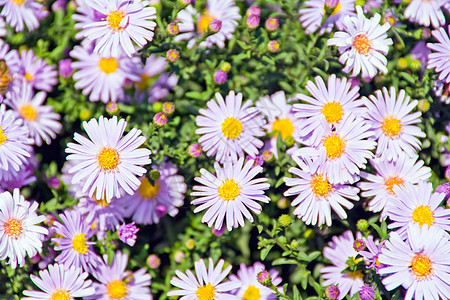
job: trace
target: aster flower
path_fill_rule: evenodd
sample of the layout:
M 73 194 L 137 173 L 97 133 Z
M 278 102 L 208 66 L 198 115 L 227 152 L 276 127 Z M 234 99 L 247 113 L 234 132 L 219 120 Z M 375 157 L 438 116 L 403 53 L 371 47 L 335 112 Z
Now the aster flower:
M 359 254 L 363 256 L 368 265 L 367 268 L 370 268 L 375 270 L 378 275 L 380 269 L 385 267 L 385 265 L 381 263 L 380 264 L 379 258 L 378 260 L 380 254 L 382 253 L 382 249 L 385 248 L 385 241 L 381 242 L 378 240 L 373 241 L 373 236 L 369 235 L 367 238 L 363 236 L 363 240 L 368 251 L 359 251 Z
M 44 291 L 34 291 L 26 290 L 22 292 L 26 297 L 22 298 L 23 300 L 66 299 L 83 298 L 94 294 L 95 290 L 91 285 L 92 284 L 91 280 L 86 280 L 89 274 L 73 266 L 69 268 L 61 264 L 48 265 L 48 270 L 41 270 L 38 276 L 31 274 L 30 277 L 34 284 Z
M 409 300 L 414 299 L 418 300 L 427 299 L 446 299 L 450 298 L 450 287 L 448 283 L 450 279 L 450 263 L 448 260 L 450 253 L 450 242 L 444 232 L 438 228 L 434 227 L 430 228 L 426 225 L 421 227 L 416 223 L 407 230 L 407 239 L 405 242 L 397 233 L 391 233 L 389 239 L 386 243 L 386 249 L 383 249 L 379 261 L 387 266 L 379 271 L 381 275 L 388 275 L 382 281 L 387 290 L 392 290 L 402 285 L 407 291 L 404 299 Z
M 322 284 L 324 286 L 332 285 L 336 284 L 340 291 L 338 299 L 342 299 L 349 293 L 351 296 L 358 292 L 364 284 L 363 278 L 363 274 L 361 270 L 346 272 L 342 272 L 348 268 L 347 262 L 351 259 L 356 263 L 362 259 L 360 258 L 356 259 L 358 252 L 353 248 L 354 238 L 351 231 L 347 231 L 339 237 L 333 236 L 332 241 L 328 243 L 328 246 L 323 249 L 323 254 L 334 266 L 327 266 L 320 269 L 321 275 L 324 280 Z M 359 240 L 361 238 L 361 234 L 357 232 L 356 236 Z
M 87 2 L 90 0 L 75 0 L 76 6 L 76 13 L 73 14 L 72 17 L 75 22 L 74 28 L 78 30 L 82 30 L 87 25 L 97 22 L 104 21 L 106 18 L 106 16 L 95 9 Z M 84 32 L 82 31 L 76 34 L 75 37 L 77 39 L 84 39 Z
M 184 176 L 177 175 L 178 169 L 171 163 L 163 163 L 158 167 L 152 167 L 160 172 L 160 177 L 152 182 L 145 176 L 140 177 L 140 184 L 138 190 L 133 194 L 122 197 L 120 201 L 126 208 L 125 216 L 131 218 L 138 224 L 147 225 L 159 223 L 160 218 L 166 214 L 166 213 L 173 217 L 178 214 L 178 207 L 182 206 L 184 202 L 184 197 L 187 187 L 184 181 Z
M 37 166 L 37 162 L 33 156 L 25 162 L 19 166 L 19 170 L 17 171 L 10 167 L 8 171 L 0 168 L 0 192 L 3 192 L 7 190 L 12 190 L 17 188 L 19 189 L 32 183 L 36 181 L 36 177 L 34 175 L 35 167 Z
M 409 21 L 414 22 L 427 27 L 431 25 L 435 28 L 445 25 L 445 18 L 441 8 L 444 3 L 448 1 L 444 0 L 412 0 L 404 11 L 404 15 Z
M 178 270 L 175 271 L 176 274 L 169 283 L 181 289 L 169 291 L 166 296 L 184 296 L 180 299 L 215 299 L 219 300 L 240 299 L 230 294 L 231 291 L 240 287 L 240 283 L 229 281 L 223 283 L 219 283 L 225 279 L 233 267 L 230 265 L 223 270 L 224 262 L 222 258 L 215 267 L 212 258 L 209 258 L 209 265 L 208 270 L 203 259 L 194 262 L 196 275 L 193 274 L 191 270 L 187 270 L 185 274 Z
M 334 74 L 328 77 L 327 86 L 321 77 L 315 77 L 315 84 L 311 81 L 307 82 L 306 88 L 312 97 L 302 94 L 297 94 L 296 97 L 307 104 L 294 104 L 294 108 L 297 118 L 301 118 L 299 125 L 298 134 L 304 144 L 317 146 L 324 134 L 327 128 L 331 128 L 338 123 L 340 123 L 345 116 L 350 113 L 361 114 L 365 111 L 364 102 L 356 99 L 359 97 L 359 86 L 352 87 L 350 82 L 345 78 L 339 79 Z
M 104 262 L 101 263 L 92 274 L 100 283 L 94 282 L 95 294 L 85 298 L 88 299 L 100 299 L 105 300 L 122 299 L 133 300 L 152 299 L 150 292 L 151 275 L 146 272 L 145 268 L 142 268 L 135 272 L 131 272 L 126 270 L 128 262 L 128 254 L 117 251 L 114 256 L 111 265 L 108 265 L 108 259 L 107 255 L 103 255 Z
M 244 263 L 240 264 L 240 268 L 237 272 L 237 275 L 230 275 L 230 282 L 240 286 L 241 287 L 232 293 L 241 299 L 250 299 L 269 300 L 273 300 L 278 299 L 273 290 L 263 285 L 257 280 L 257 276 L 260 271 L 265 270 L 265 266 L 261 262 L 256 262 L 251 266 L 247 267 Z M 274 269 L 270 269 L 269 274 L 271 279 L 271 283 L 276 287 L 280 284 L 282 280 L 281 277 L 278 277 L 279 272 Z M 279 287 L 279 289 L 281 293 L 283 288 Z
M 149 1 L 127 0 L 116 0 L 112 1 L 106 0 L 98 0 L 94 1 L 89 1 L 86 3 L 99 13 L 105 16 L 98 21 L 85 24 L 82 32 L 85 37 L 96 42 L 94 51 L 105 57 L 112 57 L 119 58 L 124 53 L 130 57 L 138 50 L 144 47 L 148 41 L 152 41 L 154 35 L 153 31 L 156 27 L 156 23 L 150 20 L 156 19 L 156 8 L 149 6 Z
M 378 70 L 384 73 L 388 73 L 386 68 L 387 60 L 385 56 L 389 50 L 389 45 L 392 45 L 392 40 L 387 38 L 386 32 L 390 28 L 390 24 L 379 25 L 381 17 L 377 12 L 371 19 L 366 19 L 360 6 L 356 6 L 357 17 L 345 16 L 343 20 L 344 24 L 344 31 L 336 32 L 334 37 L 328 40 L 327 45 L 329 46 L 336 45 L 341 55 L 339 60 L 342 64 L 346 64 L 343 70 L 346 74 L 352 71 L 352 76 L 356 76 L 361 73 L 363 78 L 367 77 L 372 78 L 377 74 Z
M 14 111 L 6 110 L 6 107 L 3 103 L 0 107 L 0 169 L 7 171 L 13 169 L 19 171 L 21 165 L 25 162 L 27 158 L 31 156 L 32 149 L 31 146 L 32 140 L 28 138 L 28 131 L 26 127 L 24 127 L 22 121 Z
M 382 211 L 381 218 L 384 219 L 387 217 L 387 204 L 390 198 L 395 196 L 393 189 L 394 186 L 404 185 L 405 181 L 415 185 L 420 181 L 426 181 L 431 175 L 431 169 L 428 167 L 424 167 L 424 162 L 421 160 L 417 161 L 418 156 L 411 158 L 405 155 L 401 155 L 397 160 L 391 161 L 387 161 L 380 158 L 376 158 L 371 160 L 372 165 L 376 171 L 376 175 L 364 172 L 361 172 L 360 176 L 368 181 L 364 182 L 359 182 L 358 186 L 363 192 L 361 193 L 362 197 L 373 197 L 369 203 L 369 210 L 375 212 Z
M 371 149 L 375 148 L 376 143 L 371 139 L 373 135 L 370 124 L 352 114 L 348 114 L 341 122 L 335 125 L 335 130 L 327 128 L 322 138 L 320 145 L 316 148 L 310 147 L 302 148 L 303 156 L 317 157 L 322 155 L 326 157 L 326 160 L 322 167 L 323 172 L 327 175 L 329 183 L 336 184 L 352 183 L 356 181 L 362 167 L 364 169 L 368 159 L 373 157 Z
M 99 258 L 95 253 L 93 246 L 96 243 L 90 240 L 94 233 L 91 228 L 91 224 L 86 222 L 85 221 L 80 212 L 72 210 L 65 210 L 64 213 L 59 215 L 62 223 L 58 222 L 54 223 L 55 230 L 58 237 L 52 238 L 51 241 L 56 244 L 53 250 L 62 251 L 55 259 L 55 261 L 62 264 L 67 268 L 74 266 L 77 268 L 82 268 L 86 271 L 90 272 L 98 266 Z
M 30 138 L 34 139 L 34 143 L 38 146 L 41 146 L 43 140 L 48 144 L 50 144 L 52 139 L 56 138 L 57 135 L 63 126 L 59 123 L 60 115 L 53 112 L 53 106 L 42 105 L 46 97 L 46 92 L 39 92 L 34 95 L 31 86 L 27 84 L 23 84 L 21 88 L 16 86 L 13 97 L 9 104 L 14 110 L 18 112 L 20 116 L 23 120 L 25 125 L 28 129 Z
M 389 89 L 383 88 L 383 94 L 379 89 L 375 93 L 376 97 L 370 94 L 370 102 L 366 97 L 364 100 L 368 109 L 366 116 L 368 122 L 374 130 L 375 137 L 378 141 L 376 151 L 376 155 L 389 160 L 396 159 L 403 155 L 414 157 L 416 154 L 416 149 L 420 149 L 421 143 L 417 137 L 425 137 L 425 133 L 422 132 L 420 128 L 414 125 L 421 122 L 420 117 L 422 113 L 418 112 L 410 113 L 416 106 L 419 101 L 415 100 L 410 102 L 410 97 L 406 95 L 405 90 L 400 90 L 397 96 L 394 86 Z
M 100 116 L 99 121 L 92 119 L 88 122 L 83 122 L 83 126 L 87 133 L 90 140 L 75 132 L 74 139 L 80 144 L 69 143 L 65 153 L 69 153 L 67 160 L 74 160 L 80 163 L 70 168 L 69 173 L 76 173 L 72 179 L 73 184 L 84 181 L 82 192 L 87 192 L 91 198 L 96 191 L 96 199 L 105 199 L 109 202 L 114 197 L 122 197 L 122 189 L 129 194 L 133 194 L 138 189 L 140 182 L 136 176 L 141 176 L 147 171 L 141 166 L 149 164 L 151 160 L 149 157 L 151 150 L 144 148 L 139 148 L 145 141 L 145 137 L 141 135 L 141 131 L 134 128 L 124 137 L 122 137 L 127 124 L 124 119 L 117 120 L 116 116 L 110 119 Z
M 406 237 L 407 228 L 412 224 L 418 223 L 421 228 L 425 223 L 430 227 L 437 227 L 444 230 L 450 230 L 450 209 L 445 209 L 439 206 L 444 201 L 445 195 L 441 193 L 433 193 L 432 184 L 421 180 L 416 186 L 406 182 L 403 186 L 394 186 L 393 190 L 396 196 L 391 199 L 388 206 L 388 216 L 393 222 L 387 226 L 390 229 L 397 229 L 397 233 L 402 237 Z
M 320 226 L 326 223 L 330 227 L 332 223 L 331 216 L 331 208 L 336 212 L 341 219 L 346 219 L 347 215 L 343 207 L 350 209 L 354 206 L 348 199 L 355 201 L 359 200 L 358 193 L 360 189 L 348 185 L 338 184 L 330 184 L 323 169 L 326 159 L 323 155 L 313 159 L 308 156 L 302 156 L 302 150 L 300 149 L 294 153 L 292 157 L 300 168 L 291 167 L 288 171 L 298 177 L 293 178 L 283 177 L 286 185 L 292 187 L 285 192 L 284 196 L 297 195 L 291 206 L 297 206 L 293 213 L 309 226 L 310 224 Z
M 191 201 L 192 205 L 201 205 L 194 209 L 194 213 L 207 209 L 207 211 L 203 217 L 202 222 L 207 223 L 210 228 L 215 222 L 215 228 L 220 230 L 226 218 L 226 226 L 229 231 L 239 226 L 244 227 L 244 216 L 251 222 L 253 222 L 253 217 L 249 210 L 257 214 L 261 212 L 262 207 L 257 201 L 268 203 L 271 199 L 264 194 L 264 190 L 268 189 L 271 186 L 266 182 L 267 178 L 253 178 L 262 171 L 262 167 L 258 165 L 254 166 L 254 161 L 250 160 L 244 164 L 244 159 L 240 158 L 236 163 L 226 162 L 223 168 L 216 162 L 214 165 L 216 176 L 213 175 L 205 169 L 200 169 L 201 177 L 196 177 L 195 180 L 204 186 L 194 186 L 191 195 L 201 197 Z
M 17 74 L 25 78 L 27 83 L 31 85 L 34 89 L 50 92 L 57 83 L 57 72 L 54 66 L 48 64 L 42 59 L 35 56 L 33 50 L 22 50 L 20 53 L 20 68 Z
M 355 16 L 354 0 L 309 0 L 304 3 L 305 7 L 299 10 L 300 17 L 299 20 L 302 24 L 302 28 L 306 28 L 305 32 L 309 34 L 314 32 L 320 28 L 320 34 L 331 31 L 335 24 L 338 30 L 342 30 L 344 28 L 343 17 L 347 15 L 351 16 Z M 327 12 L 327 17 L 322 26 L 323 17 Z
M 47 234 L 48 230 L 43 227 L 36 225 L 47 218 L 44 216 L 38 216 L 35 211 L 39 206 L 37 202 L 30 203 L 21 195 L 18 189 L 14 189 L 13 194 L 6 192 L 0 194 L 0 260 L 8 259 L 5 264 L 11 264 L 11 268 L 15 269 L 18 264 L 20 268 L 24 265 L 26 255 L 31 258 L 42 251 L 42 245 L 43 235 Z
M 427 67 L 429 69 L 435 68 L 435 72 L 439 74 L 438 79 L 444 81 L 444 83 L 450 83 L 450 62 L 448 59 L 448 53 L 450 50 L 450 40 L 448 35 L 445 29 L 442 27 L 437 30 L 432 31 L 431 33 L 438 43 L 427 43 L 427 47 L 433 51 L 429 56 L 429 59 Z M 450 32 L 450 27 L 448 29 Z
M 239 7 L 235 6 L 235 2 L 232 0 L 207 0 L 205 12 L 199 13 L 191 4 L 179 12 L 176 18 L 178 23 L 180 34 L 175 37 L 173 41 L 177 42 L 183 40 L 189 40 L 187 44 L 187 48 L 192 48 L 195 44 L 196 40 L 206 33 L 208 31 L 210 23 L 214 20 L 220 20 L 222 25 L 219 31 L 211 35 L 207 36 L 205 40 L 198 45 L 201 47 L 211 47 L 215 44 L 220 48 L 224 48 L 225 44 L 225 40 L 231 39 L 234 31 L 238 24 L 237 20 L 241 19 L 239 12 Z
M 115 102 L 124 96 L 123 85 L 126 79 L 136 81 L 140 80 L 132 60 L 124 56 L 120 56 L 116 58 L 102 56 L 92 52 L 92 46 L 88 43 L 83 43 L 82 46 L 75 46 L 70 53 L 71 57 L 79 60 L 72 63 L 72 68 L 77 70 L 73 75 L 73 79 L 76 81 L 75 88 L 83 90 L 82 93 L 89 96 L 89 101 L 96 101 L 100 100 L 105 103 L 111 101 Z
M 217 101 L 213 99 L 207 102 L 208 109 L 200 109 L 199 114 L 196 118 L 196 123 L 199 128 L 194 132 L 202 136 L 198 140 L 202 147 L 208 157 L 214 155 L 216 156 L 216 160 L 222 163 L 228 160 L 235 161 L 240 157 L 244 157 L 244 152 L 253 157 L 258 154 L 258 149 L 263 146 L 263 142 L 255 137 L 265 136 L 262 128 L 264 121 L 258 110 L 252 106 L 252 101 L 248 100 L 242 105 L 242 93 L 236 95 L 234 91 L 230 91 L 224 102 L 223 97 L 218 93 L 215 94 Z
M 31 31 L 39 27 L 39 19 L 43 18 L 47 14 L 43 11 L 45 7 L 41 4 L 32 0 L 0 0 L 0 6 L 4 6 L 0 14 L 1 16 L 5 17 L 6 21 L 9 25 L 15 29 L 15 31 L 20 32 L 24 30 L 24 26 L 26 25 L 30 32 Z

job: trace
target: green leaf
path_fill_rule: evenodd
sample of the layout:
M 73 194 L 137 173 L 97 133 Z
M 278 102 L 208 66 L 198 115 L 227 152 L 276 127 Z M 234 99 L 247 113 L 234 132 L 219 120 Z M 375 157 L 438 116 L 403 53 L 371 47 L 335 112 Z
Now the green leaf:
M 296 285 L 294 285 L 293 290 L 293 298 L 291 299 L 296 300 L 301 300 L 302 298 L 298 289 Z
M 298 262 L 294 259 L 285 258 L 281 257 L 283 258 L 279 258 L 273 261 L 272 264 L 273 266 L 278 265 L 285 265 L 289 264 L 292 265 L 296 265 L 297 263 Z
M 416 84 L 414 77 L 410 74 L 405 72 L 401 72 L 400 71 L 399 76 L 404 78 L 406 80 L 411 84 L 415 85 L 415 82 Z
M 273 248 L 274 244 L 272 244 L 267 246 L 265 247 L 267 248 L 262 249 L 260 255 L 262 261 L 264 261 L 267 256 L 272 248 Z

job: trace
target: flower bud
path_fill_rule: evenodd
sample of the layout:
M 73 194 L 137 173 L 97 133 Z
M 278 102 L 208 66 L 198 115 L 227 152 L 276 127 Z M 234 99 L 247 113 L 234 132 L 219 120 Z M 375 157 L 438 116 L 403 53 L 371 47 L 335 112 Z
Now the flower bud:
M 117 112 L 118 111 L 118 107 L 117 103 L 113 102 L 110 102 L 106 104 L 106 110 L 109 114 L 113 114 Z
M 185 244 L 188 249 L 191 250 L 193 249 L 195 245 L 195 241 L 192 239 L 188 239 Z
M 358 220 L 356 225 L 358 230 L 362 232 L 364 232 L 368 230 L 369 226 L 369 225 L 368 221 L 364 219 L 359 219 L 361 220 Z
M 338 299 L 340 294 L 340 291 L 337 285 L 330 285 L 326 290 L 326 296 L 330 299 Z
M 228 71 L 232 68 L 231 67 L 230 63 L 226 62 L 223 62 L 222 64 L 221 62 L 220 69 L 225 72 L 230 72 Z
M 264 161 L 267 162 L 271 162 L 273 160 L 274 156 L 274 154 L 269 150 L 265 150 L 262 154 L 261 156 Z
M 265 25 L 266 30 L 267 30 L 271 32 L 277 30 L 279 25 L 279 21 L 278 18 L 274 17 L 270 17 L 266 20 Z
M 261 270 L 257 275 L 257 281 L 263 285 L 267 287 L 270 287 L 272 285 L 270 273 L 265 270 Z
M 257 28 L 259 26 L 260 20 L 259 16 L 257 15 L 250 15 L 247 19 L 246 23 L 248 28 L 253 29 Z
M 178 51 L 174 49 L 170 49 L 170 51 L 169 49 L 166 55 L 166 57 L 170 62 L 174 62 L 178 60 L 179 56 L 179 55 Z
M 169 115 L 173 113 L 175 108 L 173 103 L 171 102 L 167 102 L 163 103 L 162 107 L 162 111 L 168 115 Z
M 250 7 L 249 7 L 246 13 L 248 17 L 249 16 L 254 15 L 260 16 L 261 10 L 262 9 L 258 6 L 254 5 Z
M 191 144 L 188 149 L 188 153 L 193 157 L 199 157 L 202 153 L 202 149 L 200 145 L 198 144 Z
M 48 186 L 53 189 L 58 189 L 60 187 L 61 183 L 59 179 L 55 176 L 53 176 L 48 179 Z
M 154 116 L 153 120 L 156 125 L 160 127 L 164 126 L 167 122 L 167 116 L 163 112 L 159 112 Z
M 156 255 L 154 254 L 150 254 L 152 255 L 149 255 L 146 261 L 148 266 L 153 269 L 155 269 L 159 267 L 161 263 L 161 262 L 160 258 Z
M 370 287 L 366 285 L 364 285 L 359 292 L 359 293 L 361 300 L 374 300 L 375 298 L 375 291 Z
M 222 84 L 226 82 L 227 78 L 227 73 L 225 71 L 218 69 L 214 74 L 214 81 L 218 84 Z
M 288 227 L 291 223 L 292 221 L 290 216 L 286 214 L 281 215 L 278 219 L 278 223 L 279 221 L 280 226 L 284 227 Z
M 66 78 L 70 77 L 73 71 L 71 64 L 71 59 L 63 59 L 58 62 L 58 66 L 59 72 L 61 77 Z
M 269 51 L 274 53 L 279 51 L 280 49 L 280 45 L 278 41 L 273 40 L 269 42 L 267 46 Z
M 173 22 L 168 25 L 167 30 L 170 35 L 177 35 L 179 32 L 179 27 L 177 23 Z
M 222 21 L 218 19 L 215 19 L 211 21 L 208 27 L 208 28 L 212 33 L 216 33 L 220 31 L 222 27 Z
M 158 204 L 157 206 L 156 204 L 155 211 L 156 213 L 159 218 L 163 217 L 165 214 L 166 216 L 167 210 L 166 206 L 162 204 Z
M 185 256 L 185 253 L 179 250 L 175 252 L 174 256 L 174 260 L 178 263 L 180 263 Z

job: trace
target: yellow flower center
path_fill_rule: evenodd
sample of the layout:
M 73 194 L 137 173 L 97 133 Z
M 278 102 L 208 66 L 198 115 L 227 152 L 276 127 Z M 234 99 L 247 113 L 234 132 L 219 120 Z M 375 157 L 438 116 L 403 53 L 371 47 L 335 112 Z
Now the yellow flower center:
M 25 104 L 27 105 L 23 105 L 19 108 L 19 112 L 21 116 L 25 119 L 29 121 L 36 121 L 37 119 L 38 113 L 36 109 L 29 104 Z
M 418 278 L 420 280 L 428 276 L 432 273 L 432 263 L 429 257 L 421 253 L 419 253 L 414 256 L 411 262 L 411 267 L 410 267 L 412 271 Z
M 51 300 L 70 300 L 71 298 L 69 292 L 65 290 L 60 289 L 51 294 Z
M 4 227 L 4 233 L 12 238 L 17 239 L 21 236 L 23 232 L 23 228 L 22 224 L 18 219 L 14 218 L 11 218 L 5 222 Z
M 25 77 L 27 81 L 32 81 L 34 78 L 34 76 L 29 73 L 25 73 Z
M 76 235 L 75 235 L 72 241 L 72 248 L 79 253 L 83 254 L 87 254 L 88 250 L 86 243 L 86 241 L 85 234 L 78 234 Z
M 330 133 L 325 139 L 323 143 L 324 147 L 326 148 L 327 158 L 331 160 L 333 160 L 339 158 L 345 151 L 346 142 L 337 134 L 335 133 Z
M 354 280 L 358 279 L 362 279 L 363 278 L 363 274 L 361 270 L 355 270 L 357 271 L 353 271 L 346 274 L 350 277 L 350 278 Z
M 400 185 L 404 185 L 404 183 L 403 179 L 397 176 L 393 176 L 385 179 L 385 187 L 388 192 L 392 195 L 396 195 L 395 194 L 393 190 L 393 186 L 395 185 L 399 186 Z
M 223 181 L 221 186 L 218 189 L 218 191 L 219 197 L 226 201 L 235 200 L 236 197 L 239 196 L 240 192 L 240 186 L 232 179 L 228 179 L 227 177 L 227 179 Z
M 204 14 L 202 14 L 197 23 L 198 32 L 201 34 L 204 34 L 208 29 L 210 23 L 214 20 L 215 20 L 215 17 L 210 14 L 210 13 L 206 11 Z
M 122 20 L 125 16 L 126 15 L 123 11 L 117 10 L 116 11 L 112 11 L 109 15 L 108 13 L 106 19 L 108 21 L 111 28 L 114 31 L 122 30 L 124 28 L 120 27 L 120 24 Z
M 325 117 L 327 122 L 330 123 L 335 123 L 341 120 L 343 115 L 343 110 L 341 104 L 337 102 L 332 101 L 334 102 L 329 102 L 324 105 L 322 109 L 322 112 Z
M 120 163 L 119 154 L 115 149 L 104 147 L 99 153 L 97 156 L 97 160 L 99 164 L 99 165 L 103 172 L 108 172 L 115 171 L 119 163 Z
M 215 290 L 213 286 L 209 283 L 207 285 L 199 287 L 196 292 L 196 294 L 198 298 L 198 300 L 213 300 L 215 296 Z
M 102 58 L 99 63 L 99 66 L 101 70 L 102 71 L 107 74 L 108 74 L 112 73 L 116 71 L 118 67 L 118 61 L 114 58 Z
M 371 46 L 370 42 L 368 38 L 365 34 L 360 34 L 353 38 L 353 48 L 356 49 L 357 52 L 361 54 L 368 54 L 369 51 Z
M 122 281 L 118 280 L 114 280 L 107 284 L 107 293 L 110 299 L 119 300 L 125 299 L 126 296 L 128 292 L 127 285 Z
M 242 299 L 247 300 L 258 300 L 262 297 L 261 296 L 259 289 L 254 286 L 250 285 L 244 293 L 242 297 Z
M 3 131 L 0 125 L 0 145 L 4 144 L 7 139 L 7 137 L 5 133 Z
M 402 124 L 399 119 L 394 118 L 391 116 L 387 116 L 389 117 L 384 118 L 382 124 L 381 129 L 384 134 L 390 138 L 393 139 L 398 137 L 402 131 Z
M 412 217 L 414 222 L 419 223 L 419 224 L 421 228 L 424 224 L 428 224 L 428 226 L 430 226 L 434 224 L 434 218 L 433 213 L 431 210 L 430 206 L 426 206 L 423 205 L 416 207 L 413 212 Z
M 139 190 L 140 194 L 145 198 L 150 199 L 152 199 L 158 195 L 159 191 L 159 185 L 158 181 L 155 181 L 153 186 L 148 179 L 149 178 L 144 177 L 141 181 L 141 186 L 140 184 Z
M 109 204 L 106 200 L 106 196 L 104 199 L 97 199 L 95 191 L 93 195 L 93 200 L 94 200 L 96 204 L 104 207 L 110 206 L 110 202 Z
M 314 175 L 310 182 L 311 188 L 316 197 L 321 198 L 325 197 L 330 191 L 332 189 L 327 179 L 323 180 L 323 176 L 320 174 Z
M 281 133 L 282 138 L 284 141 L 287 137 L 291 137 L 294 131 L 294 126 L 291 120 L 287 118 L 283 119 L 278 119 L 273 123 L 272 130 L 278 133 Z
M 233 117 L 227 117 L 222 124 L 222 131 L 225 137 L 232 139 L 239 137 L 243 129 L 243 125 L 240 121 Z

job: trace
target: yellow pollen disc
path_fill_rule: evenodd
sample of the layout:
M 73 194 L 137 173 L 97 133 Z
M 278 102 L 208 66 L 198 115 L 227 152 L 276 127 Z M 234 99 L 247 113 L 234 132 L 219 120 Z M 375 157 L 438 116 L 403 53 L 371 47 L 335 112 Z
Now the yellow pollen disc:
M 149 180 L 145 177 L 141 180 L 141 186 L 140 184 L 139 191 L 140 193 L 144 198 L 151 199 L 155 198 L 158 195 L 159 191 L 159 184 L 157 180 L 154 183 L 154 185 L 151 184 Z
M 353 271 L 346 274 L 352 279 L 361 279 L 363 278 L 363 274 L 361 270 L 355 270 L 357 271 Z
M 76 235 L 75 235 L 72 241 L 72 248 L 79 253 L 83 254 L 87 254 L 88 250 L 86 243 L 86 241 L 85 234 L 78 234 Z
M 208 29 L 210 23 L 216 18 L 207 12 L 203 13 L 205 14 L 202 14 L 197 23 L 198 32 L 201 34 L 205 33 Z
M 7 137 L 5 133 L 3 131 L 0 125 L 0 145 L 4 144 L 7 139 Z
M 361 34 L 354 37 L 353 42 L 353 47 L 358 53 L 363 54 L 368 54 L 368 53 L 370 50 L 371 45 L 369 40 L 367 36 L 365 34 Z
M 331 160 L 338 159 L 345 151 L 345 147 L 346 143 L 345 142 L 339 135 L 335 133 L 331 133 L 325 139 L 323 143 L 324 147 L 326 148 L 327 158 Z
M 99 164 L 99 165 L 103 172 L 108 172 L 115 171 L 115 170 L 120 162 L 119 155 L 117 151 L 113 149 L 105 147 L 99 152 L 97 156 L 97 160 Z
M 107 293 L 110 299 L 119 300 L 125 299 L 128 292 L 127 286 L 123 281 L 117 280 L 116 280 L 109 282 L 106 288 L 107 288 Z
M 99 63 L 99 67 L 104 73 L 108 74 L 112 73 L 116 71 L 118 67 L 118 61 L 114 58 L 102 58 Z
M 342 119 L 343 113 L 342 107 L 340 103 L 336 102 L 332 101 L 334 102 L 329 102 L 324 105 L 322 109 L 322 112 L 325 117 L 327 122 L 330 123 L 336 123 Z
M 327 196 L 327 195 L 332 188 L 331 187 L 327 179 L 323 180 L 323 176 L 321 174 L 317 174 L 311 179 L 310 184 L 313 192 L 317 197 L 321 198 Z
M 430 226 L 434 224 L 434 218 L 433 213 L 431 210 L 430 206 L 426 206 L 422 205 L 415 208 L 412 215 L 412 218 L 414 222 L 419 223 L 419 224 L 421 228 L 424 224 L 428 224 L 428 226 Z
M 254 286 L 250 285 L 244 293 L 242 297 L 243 300 L 258 300 L 262 297 L 261 296 L 259 289 Z
M 95 191 L 93 195 L 93 200 L 94 200 L 96 204 L 101 206 L 106 207 L 110 205 L 111 204 L 106 201 L 106 197 L 103 199 L 97 199 Z
M 213 286 L 209 283 L 207 285 L 199 287 L 196 292 L 196 294 L 198 298 L 198 300 L 213 300 L 215 296 L 215 290 Z
M 20 115 L 25 119 L 29 121 L 36 121 L 38 116 L 38 113 L 36 109 L 31 106 L 32 105 L 27 104 L 20 107 L 19 110 Z
M 218 194 L 220 198 L 226 201 L 235 200 L 236 197 L 239 196 L 240 192 L 240 188 L 238 184 L 232 179 L 227 179 L 223 181 L 221 186 L 218 189 Z
M 278 119 L 273 123 L 272 130 L 278 133 L 281 133 L 282 138 L 284 141 L 287 137 L 291 137 L 294 131 L 294 126 L 291 120 L 287 118 L 283 119 Z
M 421 253 L 419 253 L 414 256 L 411 262 L 411 267 L 410 267 L 412 271 L 419 279 L 419 280 L 431 274 L 432 272 L 432 263 L 430 259 L 425 255 Z
M 385 117 L 382 123 L 381 129 L 384 134 L 390 138 L 393 139 L 398 137 L 402 131 L 402 124 L 399 119 L 394 118 L 391 116 Z
M 53 300 L 71 300 L 70 294 L 65 290 L 60 289 L 53 293 L 52 294 L 50 299 Z
M 122 11 L 116 10 L 107 15 L 106 20 L 108 21 L 111 28 L 114 31 L 122 30 L 123 28 L 120 27 L 120 24 L 122 20 L 125 16 L 126 14 Z
M 385 186 L 386 190 L 392 195 L 396 195 L 395 194 L 393 190 L 393 186 L 395 185 L 399 186 L 400 185 L 404 185 L 404 181 L 400 177 L 396 176 L 393 176 L 385 179 Z
M 243 129 L 243 125 L 240 121 L 233 117 L 228 117 L 223 121 L 222 126 L 222 131 L 225 137 L 229 138 L 230 139 L 234 139 L 239 137 Z
M 29 73 L 25 73 L 25 77 L 27 81 L 30 81 L 34 79 L 34 76 Z
M 5 222 L 4 227 L 4 233 L 12 238 L 17 239 L 21 236 L 23 232 L 23 228 L 22 224 L 18 219 L 14 218 L 11 218 Z

